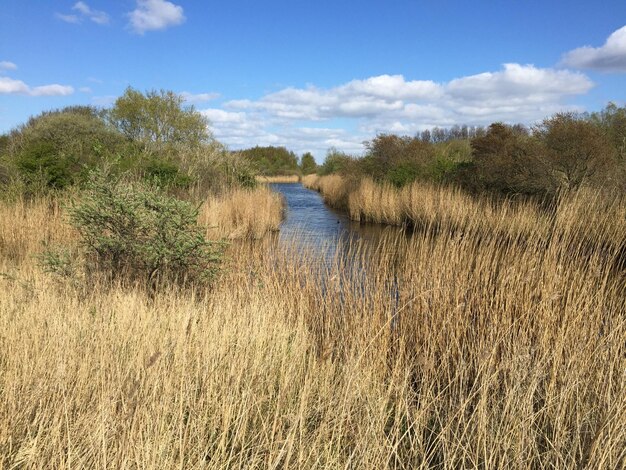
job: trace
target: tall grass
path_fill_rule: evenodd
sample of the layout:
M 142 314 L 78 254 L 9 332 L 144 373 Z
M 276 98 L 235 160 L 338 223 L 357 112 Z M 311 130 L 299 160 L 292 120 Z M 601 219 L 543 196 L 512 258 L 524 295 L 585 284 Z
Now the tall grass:
M 232 247 L 231 264 L 211 292 L 166 290 L 151 296 L 139 289 L 99 288 L 79 292 L 36 271 L 34 257 L 50 223 L 57 237 L 72 240 L 55 208 L 28 210 L 0 206 L 0 234 L 12 233 L 11 253 L 0 252 L 0 270 L 12 269 L 12 275 L 0 277 L 0 467 L 178 468 L 622 468 L 626 452 L 626 299 L 623 273 L 614 272 L 620 254 L 619 243 L 605 243 L 605 232 L 569 218 L 588 215 L 619 237 L 609 204 L 599 214 L 584 213 L 585 199 L 562 205 L 553 220 L 556 235 L 543 240 L 544 225 L 538 224 L 525 243 L 491 234 L 490 226 L 468 216 L 463 234 L 446 223 L 408 238 L 394 233 L 374 247 L 353 243 L 320 273 L 320 264 L 300 251 L 268 249 L 269 241 Z M 576 243 L 585 237 L 594 249 Z
M 626 248 L 626 197 L 611 196 L 587 189 L 562 194 L 551 209 L 543 208 L 531 201 L 495 200 L 485 196 L 473 197 L 459 189 L 420 183 L 416 183 L 400 188 L 387 184 L 380 184 L 366 178 L 354 184 L 337 175 L 314 177 L 302 181 L 307 187 L 319 191 L 327 202 L 335 207 L 345 206 L 351 219 L 358 221 L 408 226 L 428 232 L 439 231 L 478 236 L 497 236 L 520 241 L 545 241 L 550 237 L 560 237 L 590 247 L 610 246 Z
M 306 187 L 320 192 L 325 202 L 335 208 L 344 208 L 350 189 L 345 179 L 338 175 L 334 174 L 324 176 L 312 175 L 303 176 L 302 180 L 302 184 Z
M 296 175 L 286 175 L 268 176 L 256 175 L 256 181 L 262 183 L 298 183 L 300 180 L 300 176 Z
M 277 231 L 283 217 L 283 202 L 280 196 L 266 187 L 259 187 L 252 190 L 242 189 L 236 189 L 217 196 L 209 196 L 201 208 L 199 222 L 207 227 L 207 237 L 211 239 L 218 238 L 243 239 L 258 239 L 263 237 L 268 233 Z

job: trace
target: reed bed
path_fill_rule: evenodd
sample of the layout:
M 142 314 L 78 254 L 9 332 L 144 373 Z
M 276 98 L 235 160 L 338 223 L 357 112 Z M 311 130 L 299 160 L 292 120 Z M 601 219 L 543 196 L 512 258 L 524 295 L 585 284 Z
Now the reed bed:
M 307 187 L 319 191 L 327 202 L 335 207 L 345 206 L 351 219 L 363 222 L 370 222 L 409 227 L 431 233 L 440 231 L 486 238 L 494 237 L 522 242 L 544 242 L 550 237 L 558 237 L 579 245 L 577 249 L 582 249 L 583 245 L 592 250 L 601 246 L 626 249 L 626 197 L 612 196 L 587 189 L 560 195 L 552 209 L 543 208 L 531 201 L 495 200 L 484 196 L 476 198 L 456 188 L 418 183 L 399 188 L 386 184 L 380 184 L 366 178 L 357 183 L 349 182 L 337 175 L 310 178 L 303 182 Z
M 302 178 L 302 184 L 308 188 L 320 192 L 325 202 L 331 206 L 337 208 L 344 208 L 350 189 L 345 179 L 340 176 L 335 174 L 324 176 L 308 175 Z
M 333 258 L 320 265 L 318 255 L 275 246 L 270 239 L 231 247 L 229 265 L 211 291 L 166 289 L 150 295 L 143 290 L 104 286 L 83 289 L 61 284 L 34 269 L 34 255 L 47 235 L 42 228 L 57 223 L 55 233 L 71 244 L 71 234 L 53 209 L 26 211 L 0 206 L 0 234 L 13 233 L 12 256 L 2 255 L 4 269 L 13 269 L 13 276 L 0 278 L 0 467 L 5 468 L 444 468 L 623 468 L 626 457 L 626 300 L 623 274 L 613 269 L 620 254 L 617 244 L 604 242 L 604 233 L 566 218 L 583 212 L 584 200 L 570 202 L 553 220 L 563 226 L 558 234 L 541 243 L 523 243 L 484 235 L 484 223 L 476 219 L 463 235 L 443 224 L 436 233 L 417 232 L 410 239 L 395 231 L 374 246 L 353 242 L 336 250 Z M 615 227 L 610 203 L 590 220 Z M 577 243 L 583 233 L 599 250 L 589 251 Z
M 286 175 L 268 176 L 256 175 L 256 181 L 260 183 L 298 183 L 300 180 L 300 176 L 296 175 Z
M 207 227 L 207 238 L 212 239 L 218 238 L 241 239 L 260 239 L 269 233 L 277 231 L 283 218 L 284 207 L 282 197 L 265 186 L 251 190 L 237 189 L 218 196 L 210 196 L 202 206 L 199 219 L 200 223 Z

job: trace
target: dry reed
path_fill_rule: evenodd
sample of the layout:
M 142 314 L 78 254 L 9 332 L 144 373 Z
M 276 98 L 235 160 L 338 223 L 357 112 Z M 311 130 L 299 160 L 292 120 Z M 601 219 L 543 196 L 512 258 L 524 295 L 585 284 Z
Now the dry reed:
M 300 177 L 297 175 L 286 175 L 270 176 L 266 176 L 258 175 L 255 180 L 260 183 L 297 183 L 300 181 Z
M 241 239 L 259 239 L 271 232 L 277 231 L 283 217 L 283 202 L 280 196 L 266 187 L 261 187 L 251 190 L 237 189 L 218 196 L 210 196 L 202 206 L 199 219 L 200 223 L 207 226 L 207 238 L 212 239 L 218 238 Z
M 397 468 L 624 468 L 626 433 L 626 308 L 623 273 L 613 271 L 620 254 L 617 243 L 605 243 L 604 233 L 570 217 L 586 215 L 618 237 L 612 205 L 595 203 L 601 214 L 584 214 L 585 198 L 561 204 L 553 220 L 560 225 L 558 235 L 539 242 L 546 227 L 539 223 L 527 243 L 487 236 L 490 231 L 471 206 L 455 209 L 467 225 L 463 236 L 444 223 L 435 234 L 423 231 L 409 238 L 396 233 L 372 248 L 357 243 L 339 251 L 320 278 L 318 261 L 296 251 L 268 249 L 270 241 L 233 248 L 231 265 L 211 292 L 182 293 L 174 289 L 151 296 L 140 290 L 98 289 L 80 295 L 33 270 L 33 257 L 52 226 L 56 236 L 71 238 L 55 209 L 24 210 L 0 205 L 0 234 L 10 240 L 10 254 L 2 253 L 2 269 L 13 269 L 13 276 L 0 279 L 0 467 L 5 468 Z M 589 251 L 577 242 L 583 235 L 602 250 Z
M 309 175 L 302 178 L 302 184 L 306 187 L 320 192 L 325 202 L 331 206 L 337 208 L 343 208 L 344 205 L 350 191 L 345 179 L 340 176 L 335 174 L 325 176 Z

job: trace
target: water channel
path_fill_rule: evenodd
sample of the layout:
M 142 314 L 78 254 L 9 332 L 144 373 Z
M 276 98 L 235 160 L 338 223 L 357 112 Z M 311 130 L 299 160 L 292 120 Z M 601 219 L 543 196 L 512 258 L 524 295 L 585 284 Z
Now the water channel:
M 335 210 L 326 205 L 318 192 L 305 188 L 299 183 L 279 183 L 270 185 L 272 189 L 284 197 L 286 205 L 285 219 L 280 227 L 279 242 L 283 244 L 295 244 L 305 246 L 316 251 L 323 250 L 331 257 L 334 253 L 335 248 L 341 244 L 345 244 L 360 240 L 369 245 L 377 244 L 383 236 L 400 230 L 396 227 L 391 227 L 378 224 L 367 224 L 351 221 L 346 214 Z

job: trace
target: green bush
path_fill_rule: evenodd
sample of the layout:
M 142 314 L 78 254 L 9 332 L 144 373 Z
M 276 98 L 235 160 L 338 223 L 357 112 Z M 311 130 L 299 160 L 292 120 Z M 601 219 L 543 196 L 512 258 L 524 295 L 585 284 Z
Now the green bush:
M 64 188 L 85 180 L 89 170 L 100 166 L 115 156 L 123 141 L 123 137 L 107 126 L 95 109 L 87 107 L 70 107 L 57 111 L 45 112 L 31 119 L 11 132 L 5 142 L 2 158 L 24 184 L 25 192 L 31 194 Z
M 393 167 L 389 168 L 385 177 L 390 183 L 399 188 L 411 183 L 415 181 L 420 176 L 420 167 L 412 162 L 403 162 Z
M 300 174 L 300 169 L 296 154 L 283 147 L 275 147 L 271 146 L 263 147 L 256 146 L 256 147 L 243 150 L 237 153 L 242 155 L 258 173 L 267 176 L 285 175 Z
M 197 225 L 198 210 L 188 203 L 166 195 L 156 188 L 138 183 L 125 184 L 120 180 L 112 180 L 102 173 L 95 173 L 91 178 L 80 200 L 69 207 L 70 222 L 79 233 L 84 251 L 85 271 L 87 275 L 103 275 L 107 278 L 153 285 L 158 281 L 163 281 L 186 285 L 209 281 L 217 273 L 222 253 L 222 244 L 205 240 L 201 227 Z
M 334 148 L 330 148 L 327 152 L 325 159 L 322 165 L 318 167 L 317 171 L 318 175 L 323 176 L 328 175 L 334 173 L 340 172 L 350 165 L 352 159 L 346 154 Z
M 192 182 L 192 178 L 186 174 L 173 162 L 167 160 L 156 158 L 150 158 L 144 165 L 144 176 L 146 180 L 159 186 L 159 187 L 182 188 L 187 188 Z

